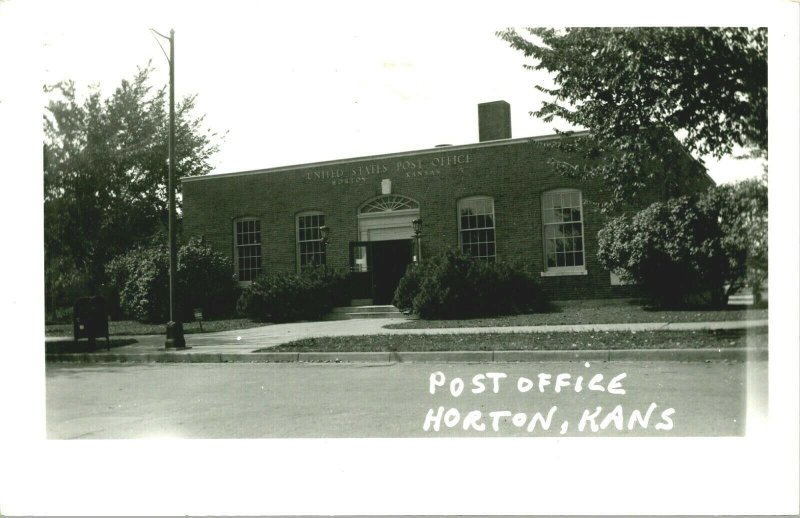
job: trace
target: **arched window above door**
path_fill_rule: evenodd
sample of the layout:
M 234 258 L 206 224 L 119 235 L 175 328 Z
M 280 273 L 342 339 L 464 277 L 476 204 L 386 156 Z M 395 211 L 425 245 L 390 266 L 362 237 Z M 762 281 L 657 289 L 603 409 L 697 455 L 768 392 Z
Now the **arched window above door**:
M 419 203 L 412 199 L 401 195 L 384 195 L 369 201 L 362 205 L 359 211 L 360 214 L 391 212 L 400 210 L 419 209 Z

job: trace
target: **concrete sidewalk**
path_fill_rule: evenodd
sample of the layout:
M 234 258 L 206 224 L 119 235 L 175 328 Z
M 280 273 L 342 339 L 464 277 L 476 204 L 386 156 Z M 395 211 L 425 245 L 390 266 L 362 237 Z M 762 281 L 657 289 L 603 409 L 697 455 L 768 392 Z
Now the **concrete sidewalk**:
M 79 356 L 85 360 L 92 356 L 110 361 L 125 361 L 124 356 L 131 356 L 130 361 L 239 361 L 255 361 L 251 359 L 235 359 L 235 355 L 245 355 L 251 358 L 259 354 L 269 354 L 279 359 L 273 361 L 303 361 L 297 353 L 261 353 L 251 354 L 254 350 L 272 347 L 300 339 L 324 337 L 378 335 L 428 335 L 451 334 L 518 333 L 536 333 L 602 331 L 687 331 L 747 329 L 768 326 L 768 320 L 751 320 L 707 322 L 598 324 L 491 327 L 471 327 L 424 329 L 390 329 L 383 327 L 390 324 L 396 324 L 401 320 L 393 319 L 363 319 L 279 324 L 232 331 L 186 335 L 187 349 L 178 351 L 164 351 L 165 335 L 129 336 L 115 336 L 111 341 L 130 340 L 135 342 L 128 345 L 114 346 L 108 354 L 104 348 L 105 340 L 98 340 L 96 352 L 70 354 L 68 345 L 72 341 L 71 337 L 45 338 L 52 350 L 61 349 L 56 353 L 47 353 L 48 360 L 70 360 L 69 356 Z M 350 353 L 337 355 L 343 358 L 360 358 L 370 354 L 387 356 L 391 353 Z M 483 355 L 472 352 L 465 356 L 485 359 Z M 612 352 L 590 351 L 611 358 Z M 487 351 L 492 359 L 500 352 Z M 560 353 L 557 351 L 534 351 L 538 353 Z M 305 357 L 324 353 L 304 353 Z M 384 361 L 383 356 L 375 356 L 376 361 Z M 196 356 L 182 360 L 177 356 Z M 567 354 L 574 356 L 574 351 L 562 351 Z M 365 358 L 351 361 L 367 361 Z M 71 361 L 82 361 L 76 357 Z

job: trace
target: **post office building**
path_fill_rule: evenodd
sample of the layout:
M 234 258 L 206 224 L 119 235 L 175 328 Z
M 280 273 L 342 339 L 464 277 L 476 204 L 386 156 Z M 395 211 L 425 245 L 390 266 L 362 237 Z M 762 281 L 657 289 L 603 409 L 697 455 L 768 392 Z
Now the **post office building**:
M 498 101 L 479 105 L 479 142 L 467 145 L 439 146 L 428 149 L 182 179 L 184 238 L 198 236 L 232 259 L 237 280 L 244 285 L 265 272 L 298 272 L 315 265 L 348 270 L 353 300 L 363 303 L 390 304 L 393 292 L 409 263 L 424 260 L 453 246 L 486 261 L 523 261 L 533 265 L 540 275 L 542 286 L 553 299 L 601 298 L 630 295 L 632 287 L 623 285 L 597 261 L 597 234 L 605 220 L 598 207 L 601 190 L 590 182 L 557 173 L 552 166 L 553 146 L 545 145 L 558 135 L 511 139 L 510 105 Z M 711 181 L 704 173 L 698 176 L 696 189 L 709 185 Z

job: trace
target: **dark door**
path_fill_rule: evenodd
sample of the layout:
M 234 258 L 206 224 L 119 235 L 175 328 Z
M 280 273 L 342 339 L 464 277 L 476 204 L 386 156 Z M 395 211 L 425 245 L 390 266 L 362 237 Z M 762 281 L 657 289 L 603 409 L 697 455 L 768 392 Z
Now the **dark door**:
M 373 299 L 373 271 L 372 264 L 373 258 L 371 242 L 350 242 L 350 299 Z
M 372 251 L 370 265 L 373 275 L 373 299 L 375 304 L 391 304 L 396 288 L 412 259 L 412 239 L 404 240 L 378 241 L 369 243 Z

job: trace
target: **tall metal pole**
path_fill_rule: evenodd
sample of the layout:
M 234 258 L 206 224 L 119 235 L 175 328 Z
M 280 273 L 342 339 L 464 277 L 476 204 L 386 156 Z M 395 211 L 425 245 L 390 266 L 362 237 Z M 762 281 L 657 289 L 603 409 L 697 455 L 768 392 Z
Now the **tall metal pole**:
M 176 280 L 177 262 L 176 235 L 176 219 L 174 173 L 175 155 L 175 115 L 174 82 L 175 64 L 174 49 L 175 43 L 174 30 L 170 29 L 170 48 L 169 62 L 170 68 L 170 84 L 169 91 L 170 103 L 168 148 L 169 160 L 168 178 L 169 242 L 169 253 L 170 257 L 169 272 L 169 322 L 167 323 L 165 347 L 169 349 L 186 347 L 181 319 L 176 307 Z

